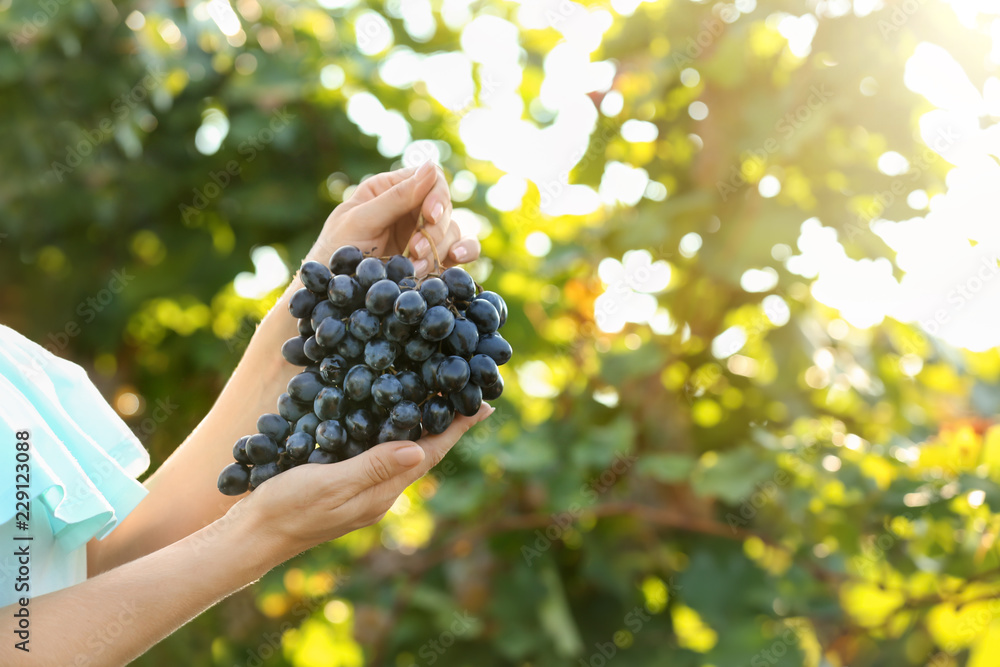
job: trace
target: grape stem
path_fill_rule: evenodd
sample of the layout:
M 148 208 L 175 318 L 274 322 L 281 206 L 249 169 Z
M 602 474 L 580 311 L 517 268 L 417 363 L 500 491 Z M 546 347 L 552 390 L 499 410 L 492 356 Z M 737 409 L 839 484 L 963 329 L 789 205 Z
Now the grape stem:
M 428 273 L 433 273 L 439 270 L 442 266 L 437 247 L 432 237 L 426 229 L 426 223 L 421 211 L 418 217 L 415 232 L 418 232 L 426 238 L 430 246 L 434 260 L 434 271 Z M 410 248 L 409 243 L 404 250 L 403 256 L 409 259 L 409 252 Z

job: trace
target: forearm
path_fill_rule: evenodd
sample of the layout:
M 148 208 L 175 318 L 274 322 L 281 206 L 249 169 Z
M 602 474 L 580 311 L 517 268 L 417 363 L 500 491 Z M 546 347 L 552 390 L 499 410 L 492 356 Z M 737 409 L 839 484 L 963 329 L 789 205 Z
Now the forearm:
M 269 541 L 266 533 L 231 515 L 170 546 L 77 585 L 30 600 L 30 653 L 14 648 L 11 631 L 4 632 L 5 641 L 0 644 L 0 664 L 28 667 L 88 664 L 111 667 L 125 665 L 181 626 L 220 600 L 250 583 L 291 554 L 283 553 L 278 541 Z M 12 623 L 14 607 L 8 607 L 0 611 L 7 625 Z

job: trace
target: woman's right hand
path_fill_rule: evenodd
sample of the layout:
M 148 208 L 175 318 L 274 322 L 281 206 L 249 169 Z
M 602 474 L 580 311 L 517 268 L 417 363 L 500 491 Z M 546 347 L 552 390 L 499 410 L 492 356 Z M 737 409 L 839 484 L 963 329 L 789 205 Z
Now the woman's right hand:
M 353 458 L 334 464 L 307 464 L 293 468 L 267 481 L 230 509 L 229 515 L 250 522 L 248 528 L 274 548 L 277 564 L 312 547 L 379 521 L 407 487 L 436 465 L 472 426 L 488 417 L 495 409 L 484 403 L 477 414 L 471 417 L 456 416 L 452 425 L 440 435 L 428 435 L 417 442 L 401 441 L 380 444 Z

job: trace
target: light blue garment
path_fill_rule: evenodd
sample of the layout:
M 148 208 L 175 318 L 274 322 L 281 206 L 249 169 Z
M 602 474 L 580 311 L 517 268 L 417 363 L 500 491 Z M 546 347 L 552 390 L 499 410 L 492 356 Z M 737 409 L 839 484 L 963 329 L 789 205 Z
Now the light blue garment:
M 13 556 L 14 536 L 31 536 L 30 598 L 70 586 L 86 579 L 86 545 L 94 536 L 103 540 L 146 495 L 146 490 L 135 478 L 149 466 L 149 456 L 139 441 L 98 392 L 82 368 L 56 356 L 7 327 L 0 325 L 0 555 L 0 607 L 10 604 L 23 595 L 14 591 L 19 565 Z M 30 524 L 27 530 L 17 527 L 16 506 L 16 433 L 30 431 Z

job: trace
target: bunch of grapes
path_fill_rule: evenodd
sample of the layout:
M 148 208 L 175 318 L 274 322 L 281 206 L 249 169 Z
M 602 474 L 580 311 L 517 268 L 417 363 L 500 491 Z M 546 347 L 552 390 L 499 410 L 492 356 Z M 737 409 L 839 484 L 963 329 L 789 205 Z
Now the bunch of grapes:
M 455 267 L 417 281 L 411 261 L 400 254 L 387 260 L 365 255 L 356 247 L 344 246 L 333 254 L 328 268 L 313 260 L 302 265 L 299 275 L 304 286 L 291 297 L 288 310 L 297 318 L 299 334 L 281 347 L 284 359 L 306 369 L 293 378 L 277 402 L 277 414 L 264 414 L 257 420 L 258 433 L 240 438 L 233 447 L 235 462 L 224 468 L 217 483 L 221 493 L 238 496 L 291 467 L 308 463 L 333 463 L 350 458 L 381 442 L 418 439 L 425 431 L 436 435 L 447 429 L 457 413 L 467 416 L 476 414 L 483 400 L 499 398 L 505 385 L 497 368 L 511 359 L 512 347 L 498 332 L 509 314 L 504 299 L 494 292 L 482 290 L 465 270 Z

